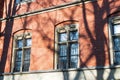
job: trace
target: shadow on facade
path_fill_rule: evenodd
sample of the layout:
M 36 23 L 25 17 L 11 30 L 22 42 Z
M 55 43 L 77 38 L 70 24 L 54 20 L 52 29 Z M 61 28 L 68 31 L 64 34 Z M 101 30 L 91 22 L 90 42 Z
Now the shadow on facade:
M 104 27 L 106 24 L 108 20 L 107 16 L 105 17 L 107 18 L 103 18 L 103 16 L 106 12 L 106 15 L 111 15 L 110 14 L 110 4 L 115 2 L 113 1 L 115 0 L 111 0 L 110 2 L 107 0 L 103 0 L 103 6 L 98 6 L 100 5 L 96 2 L 93 2 L 92 5 L 94 9 L 94 13 L 93 11 L 94 17 L 94 23 L 95 29 L 94 27 L 95 39 L 93 36 L 90 29 L 89 28 L 89 22 L 87 20 L 87 16 L 86 18 L 87 12 L 86 14 L 87 9 L 83 0 L 82 5 L 82 12 L 84 21 L 85 29 L 89 38 L 90 38 L 90 41 L 93 47 L 91 48 L 93 48 L 91 54 L 84 62 L 81 58 L 80 62 L 81 60 L 81 67 L 89 67 L 86 64 L 91 58 L 92 57 L 94 56 L 96 60 L 96 66 L 107 66 L 105 65 L 106 60 L 105 62 L 106 57 L 107 57 L 111 56 L 108 54 L 109 56 L 106 55 L 107 52 L 106 51 L 110 49 L 107 47 L 107 50 L 105 50 L 105 46 L 108 46 L 109 45 L 105 35 L 104 32 Z M 14 20 L 12 17 L 11 19 L 7 20 L 6 23 L 4 30 L 4 31 L 1 32 L 0 37 L 4 36 L 4 42 L 1 60 L 0 63 L 0 72 L 3 73 L 4 73 L 5 67 L 7 56 L 9 45 L 11 37 L 13 24 Z M 47 36 L 47 35 L 42 28 L 43 27 L 39 24 L 43 21 L 42 20 L 38 20 L 38 19 L 36 20 L 38 28 L 38 33 L 39 31 L 40 36 L 42 36 L 43 40 L 47 41 L 48 43 L 49 41 L 47 48 L 53 52 L 54 52 L 54 47 L 51 46 L 51 42 L 55 41 L 53 40 Z M 8 17 L 12 16 L 9 14 L 15 15 L 16 10 L 16 6 L 13 7 L 11 11 L 12 4 L 12 0 L 10 0 L 9 7 L 8 5 L 8 10 L 7 17 Z M 101 80 L 103 78 L 104 70 L 97 70 L 97 78 L 95 75 L 95 79 L 97 80 Z M 49 18 L 44 25 L 47 24 L 47 21 L 51 21 L 54 26 L 57 22 L 60 22 L 56 20 L 51 18 L 49 14 L 48 13 Z M 73 15 L 69 15 L 65 12 L 63 12 L 67 17 L 70 16 L 69 19 L 70 20 L 74 20 L 73 17 L 75 13 L 74 13 L 76 9 L 75 8 L 72 12 L 71 10 L 72 14 Z M 69 74 L 68 72 L 63 72 L 64 79 L 62 80 L 69 80 L 70 75 Z M 29 20 L 27 20 L 27 16 L 24 20 L 23 25 L 23 29 L 26 29 L 27 23 L 29 23 Z M 84 74 L 84 71 L 81 72 L 83 73 L 79 72 L 75 75 L 75 76 L 74 80 L 78 80 L 80 76 L 80 75 Z M 111 72 L 109 74 L 108 80 L 109 80 L 114 77 L 113 75 L 115 72 L 115 70 L 111 70 Z M 4 79 L 3 76 L 0 76 L 0 80 L 2 80 Z M 30 5 L 29 5 L 27 9 L 28 12 L 30 7 Z M 83 80 L 88 80 L 85 78 L 87 77 L 83 76 L 85 79 Z M 99 26 L 100 24 L 101 26 L 101 27 Z M 14 78 L 12 79 L 14 80 Z M 92 72 L 91 73 L 92 75 Z
M 16 2 L 13 3 L 13 0 L 9 0 L 9 3 L 7 7 L 6 4 L 7 6 L 7 2 L 4 0 L 1 2 L 6 5 L 5 6 L 5 7 L 7 11 L 6 12 L 7 20 L 6 21 L 6 25 L 5 23 L 4 28 L 2 32 L 1 33 L 0 37 L 3 37 L 4 35 L 3 44 L 2 53 L 1 57 L 0 66 L 0 73 L 4 73 L 5 69 L 5 67 L 7 60 L 8 53 L 9 49 L 9 45 L 11 37 L 13 24 L 14 20 L 11 16 L 11 15 L 15 15 L 16 9 L 16 7 L 14 3 Z M 0 76 L 1 77 L 0 80 L 3 80 L 5 78 L 2 76 Z M 4 8 L 3 5 L 2 8 Z

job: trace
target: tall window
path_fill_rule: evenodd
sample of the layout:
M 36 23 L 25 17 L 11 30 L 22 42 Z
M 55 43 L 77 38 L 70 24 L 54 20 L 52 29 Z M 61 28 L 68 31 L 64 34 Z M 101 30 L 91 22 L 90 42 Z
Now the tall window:
M 120 65 L 120 19 L 114 19 L 116 20 L 112 20 L 111 29 L 112 42 L 112 46 L 113 50 L 112 49 L 113 57 L 113 64 L 118 65 Z
M 31 46 L 32 45 L 31 40 L 31 35 L 29 32 L 28 34 L 18 35 L 20 36 L 15 36 L 15 39 L 14 44 L 15 42 L 14 49 L 14 72 L 20 72 L 25 71 L 29 71 L 30 62 L 30 58 Z
M 78 59 L 79 55 L 78 50 L 78 30 L 75 24 L 69 24 L 71 25 L 67 25 L 61 28 L 57 28 L 56 31 L 57 34 L 56 35 L 57 40 L 56 38 L 57 42 L 56 43 L 57 51 L 57 65 L 58 69 L 64 69 L 73 68 L 77 68 L 78 64 Z

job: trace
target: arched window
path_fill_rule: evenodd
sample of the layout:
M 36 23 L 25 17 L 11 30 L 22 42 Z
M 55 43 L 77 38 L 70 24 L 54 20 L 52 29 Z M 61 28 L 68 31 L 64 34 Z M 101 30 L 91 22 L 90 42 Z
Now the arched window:
M 69 25 L 65 25 L 61 27 L 57 27 L 55 31 L 56 35 L 55 36 L 56 40 L 55 43 L 56 41 L 55 48 L 56 46 L 57 61 L 56 60 L 57 64 L 57 68 L 60 69 L 76 68 L 78 67 L 79 54 L 79 50 L 78 37 L 79 37 L 78 34 L 78 28 L 77 24 L 67 24 Z
M 113 65 L 120 65 L 120 16 L 116 16 L 118 17 L 111 18 L 109 22 L 110 22 L 110 43 L 111 49 L 110 47 L 111 57 L 111 61 Z
M 32 43 L 31 40 L 32 42 L 31 37 L 31 33 L 26 33 L 19 35 L 15 35 L 14 38 L 13 53 L 14 54 L 13 59 L 14 57 L 13 62 L 14 62 L 13 65 L 14 65 L 13 68 L 13 72 L 18 72 L 29 71 L 30 62 L 30 58 L 31 48 Z

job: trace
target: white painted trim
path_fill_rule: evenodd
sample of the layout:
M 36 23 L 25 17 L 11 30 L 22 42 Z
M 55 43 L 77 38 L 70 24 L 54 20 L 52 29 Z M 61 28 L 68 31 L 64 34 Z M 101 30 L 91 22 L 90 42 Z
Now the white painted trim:
M 110 56 L 110 65 L 114 65 L 114 60 L 113 57 L 114 59 L 113 50 L 113 42 L 112 44 L 113 40 L 112 42 L 112 36 L 111 32 L 112 22 L 113 18 L 110 18 L 108 23 L 109 35 L 109 44 Z

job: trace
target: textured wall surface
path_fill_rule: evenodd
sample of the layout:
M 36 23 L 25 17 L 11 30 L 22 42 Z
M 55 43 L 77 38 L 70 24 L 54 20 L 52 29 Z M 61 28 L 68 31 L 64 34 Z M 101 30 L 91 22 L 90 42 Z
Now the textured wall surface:
M 54 68 L 54 56 L 55 52 L 54 48 L 55 40 L 55 29 L 57 25 L 61 25 L 68 24 L 64 22 L 75 23 L 72 21 L 76 21 L 76 22 L 79 26 L 79 45 L 80 43 L 79 50 L 80 54 L 79 56 L 80 58 L 79 63 L 80 63 L 79 67 L 86 67 L 105 66 L 109 66 L 110 64 L 109 42 L 108 29 L 109 28 L 108 23 L 109 16 L 118 11 L 119 11 L 120 1 L 120 0 L 113 1 L 109 0 L 97 0 L 99 1 L 88 2 L 70 6 L 66 6 L 55 10 L 55 9 L 50 11 L 32 15 L 24 15 L 24 17 L 17 17 L 15 20 L 14 18 L 1 22 L 0 28 L 1 32 L 0 37 L 0 71 L 1 73 L 8 72 L 8 74 L 11 70 L 11 64 L 13 53 L 12 54 L 13 42 L 13 36 L 17 34 L 20 34 L 26 32 L 31 32 L 32 34 L 32 43 L 31 54 L 30 67 L 30 71 L 49 70 L 53 70 Z M 12 14 L 16 15 L 21 14 L 25 12 L 30 10 L 32 11 L 40 8 L 35 7 L 37 3 L 36 1 L 31 3 L 18 5 L 14 7 L 7 2 L 6 4 L 9 5 L 4 11 L 7 15 L 8 19 Z M 9 1 L 13 4 L 13 2 Z M 16 79 L 18 75 L 16 75 Z M 61 72 L 60 75 L 62 74 Z M 27 75 L 29 74 L 24 74 Z M 55 75 L 57 74 L 52 74 Z

